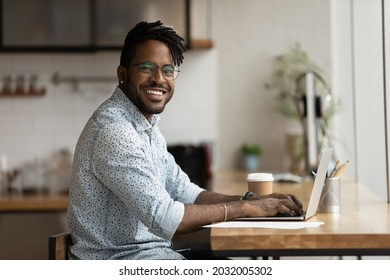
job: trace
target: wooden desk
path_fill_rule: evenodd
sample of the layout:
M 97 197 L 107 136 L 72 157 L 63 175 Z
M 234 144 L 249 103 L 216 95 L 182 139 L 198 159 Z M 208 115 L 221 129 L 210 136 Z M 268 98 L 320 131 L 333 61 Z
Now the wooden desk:
M 240 256 L 293 256 L 337 255 L 341 256 L 350 255 L 390 255 L 390 205 L 382 198 L 378 197 L 365 188 L 355 183 L 341 178 L 341 213 L 318 213 L 308 221 L 321 221 L 326 223 L 317 228 L 308 228 L 297 230 L 262 229 L 250 228 L 211 228 L 211 248 L 217 255 Z M 228 194 L 243 194 L 246 190 L 246 174 L 239 172 L 218 172 L 213 179 L 213 191 Z M 275 183 L 274 190 L 278 192 L 296 194 L 306 206 L 311 190 L 311 181 L 301 184 Z

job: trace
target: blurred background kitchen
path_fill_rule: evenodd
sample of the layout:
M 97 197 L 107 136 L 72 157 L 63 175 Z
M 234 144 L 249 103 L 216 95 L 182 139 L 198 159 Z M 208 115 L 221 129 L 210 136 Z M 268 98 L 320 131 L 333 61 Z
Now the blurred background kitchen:
M 390 9 L 380 0 L 188 0 L 140 1 L 74 0 L 1 0 L 0 85 L 0 259 L 47 259 L 47 236 L 67 230 L 65 200 L 56 201 L 63 206 L 48 205 L 41 201 L 38 207 L 25 205 L 24 197 L 33 195 L 66 196 L 69 182 L 74 148 L 85 123 L 99 104 L 111 95 L 117 83 L 116 68 L 119 63 L 120 47 L 127 32 L 139 20 L 155 21 L 161 19 L 164 23 L 173 25 L 186 40 L 189 48 L 176 83 L 175 95 L 161 116 L 160 128 L 170 146 L 206 147 L 210 154 L 210 172 L 245 169 L 243 162 L 243 145 L 249 143 L 260 149 L 259 162 L 254 169 L 275 172 L 291 172 L 295 160 L 289 149 L 290 140 L 302 137 L 303 131 L 300 122 L 277 111 L 279 93 L 268 86 L 274 79 L 277 57 L 298 49 L 307 54 L 311 62 L 320 68 L 329 86 L 322 94 L 339 104 L 327 127 L 327 134 L 332 140 L 337 158 L 351 161 L 345 176 L 368 186 L 374 192 L 388 200 L 387 103 L 385 81 L 390 79 L 386 66 L 390 33 Z

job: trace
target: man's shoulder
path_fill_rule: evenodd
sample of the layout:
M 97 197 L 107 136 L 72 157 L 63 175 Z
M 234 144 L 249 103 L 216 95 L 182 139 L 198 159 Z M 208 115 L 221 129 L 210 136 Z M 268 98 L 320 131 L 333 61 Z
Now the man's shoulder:
M 101 128 L 102 128 L 119 124 L 127 123 L 127 124 L 131 123 L 132 117 L 131 111 L 127 107 L 116 100 L 108 99 L 98 107 L 95 111 L 92 116 L 93 121 Z

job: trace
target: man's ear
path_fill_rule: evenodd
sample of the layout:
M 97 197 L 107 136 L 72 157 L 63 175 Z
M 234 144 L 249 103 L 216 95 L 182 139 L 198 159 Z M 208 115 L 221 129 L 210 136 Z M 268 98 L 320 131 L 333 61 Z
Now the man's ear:
M 117 67 L 117 71 L 118 83 L 120 84 L 124 83 L 127 79 L 127 69 L 124 67 L 120 65 Z

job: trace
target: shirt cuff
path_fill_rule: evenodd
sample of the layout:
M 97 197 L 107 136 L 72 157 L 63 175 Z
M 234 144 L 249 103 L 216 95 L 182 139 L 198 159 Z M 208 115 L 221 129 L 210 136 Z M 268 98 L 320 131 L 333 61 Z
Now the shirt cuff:
M 158 209 L 155 218 L 153 227 L 149 230 L 154 234 L 165 239 L 171 240 L 179 225 L 184 215 L 184 204 L 176 201 L 170 200 L 169 203 L 161 205 Z

